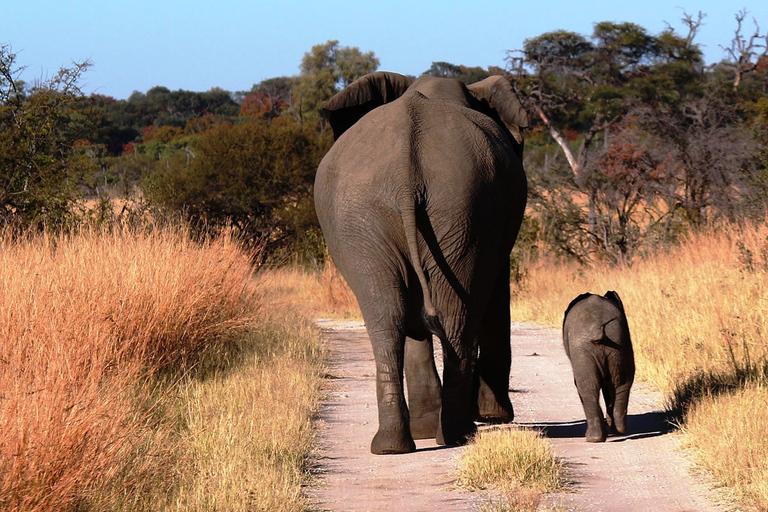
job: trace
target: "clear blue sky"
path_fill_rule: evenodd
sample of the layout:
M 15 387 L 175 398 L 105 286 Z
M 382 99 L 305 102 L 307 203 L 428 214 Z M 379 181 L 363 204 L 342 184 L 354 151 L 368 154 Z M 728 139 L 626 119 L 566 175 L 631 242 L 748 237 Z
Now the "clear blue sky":
M 734 15 L 740 8 L 747 8 L 746 34 L 754 30 L 752 18 L 756 18 L 763 34 L 768 27 L 768 0 L 743 0 L 739 3 L 710 0 L 565 1 L 409 0 L 372 1 L 268 0 L 220 0 L 216 2 L 169 0 L 118 2 L 107 0 L 62 1 L 58 0 L 0 0 L 0 44 L 11 44 L 20 64 L 28 67 L 23 78 L 29 82 L 52 75 L 62 66 L 69 66 L 72 61 L 90 60 L 93 65 L 81 84 L 86 93 L 94 92 L 125 99 L 135 90 L 143 92 L 156 85 L 204 92 L 216 86 L 231 91 L 247 90 L 265 78 L 297 74 L 301 58 L 312 46 L 335 38 L 344 46 L 357 46 L 363 51 L 373 51 L 380 60 L 380 69 L 415 75 L 427 70 L 434 60 L 474 66 L 503 65 L 507 50 L 521 49 L 524 40 L 553 30 L 565 29 L 589 36 L 596 21 L 634 22 L 656 35 L 669 24 L 682 34 L 686 31 L 680 20 L 684 12 L 695 14 L 702 10 L 707 16 L 697 38 L 709 64 L 725 57 L 720 45 L 729 46 L 736 25 Z

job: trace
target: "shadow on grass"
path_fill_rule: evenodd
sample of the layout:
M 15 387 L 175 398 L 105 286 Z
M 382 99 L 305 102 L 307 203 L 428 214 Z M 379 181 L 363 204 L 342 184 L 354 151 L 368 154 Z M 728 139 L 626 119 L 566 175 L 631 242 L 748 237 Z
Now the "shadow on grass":
M 742 388 L 751 383 L 768 383 L 768 361 L 751 362 L 748 358 L 744 361 L 737 361 L 733 357 L 731 366 L 728 370 L 719 372 L 710 372 L 700 371 L 675 386 L 668 404 L 669 413 L 675 423 L 680 423 L 691 406 L 705 397 L 715 397 L 723 394 L 730 393 Z

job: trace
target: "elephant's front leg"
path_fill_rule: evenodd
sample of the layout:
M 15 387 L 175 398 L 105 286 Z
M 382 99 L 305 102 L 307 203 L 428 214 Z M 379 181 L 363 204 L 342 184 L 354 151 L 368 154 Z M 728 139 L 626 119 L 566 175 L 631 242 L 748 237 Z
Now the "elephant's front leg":
M 439 378 L 435 365 L 432 339 L 431 335 L 424 340 L 417 340 L 410 338 L 406 338 L 404 371 L 408 392 L 408 403 L 410 415 L 410 430 L 414 439 L 436 438 L 441 406 L 441 390 Z
M 371 452 L 375 454 L 391 454 L 406 453 L 415 451 L 415 444 L 410 432 L 409 414 L 405 399 L 403 385 L 403 369 L 405 336 L 392 329 L 370 332 L 374 356 L 376 364 L 376 382 L 379 423 L 379 429 L 374 438 L 371 445 Z

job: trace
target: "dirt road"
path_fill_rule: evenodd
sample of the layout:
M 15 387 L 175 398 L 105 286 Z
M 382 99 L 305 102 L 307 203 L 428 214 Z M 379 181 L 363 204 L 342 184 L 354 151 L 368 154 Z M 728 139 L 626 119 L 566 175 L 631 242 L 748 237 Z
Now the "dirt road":
M 706 499 L 707 489 L 688 475 L 688 464 L 676 447 L 679 438 L 665 426 L 658 396 L 636 385 L 631 395 L 628 422 L 630 433 L 623 437 L 610 437 L 607 443 L 593 444 L 584 442 L 586 426 L 580 403 L 573 384 L 570 366 L 564 353 L 558 331 L 525 324 L 513 324 L 511 337 L 513 360 L 510 390 L 518 424 L 543 429 L 560 457 L 567 463 L 575 492 L 547 495 L 543 505 L 565 510 L 610 512 L 614 511 L 701 512 L 722 510 Z M 417 441 L 417 453 L 393 456 L 375 456 L 369 453 L 369 443 L 377 428 L 377 415 L 374 378 L 375 369 L 369 342 L 364 327 L 353 324 L 341 325 L 321 322 L 331 343 L 333 359 L 329 372 L 329 391 L 321 413 L 319 440 L 322 452 L 318 461 L 319 483 L 310 491 L 318 510 L 347 511 L 429 511 L 433 510 L 476 511 L 493 496 L 488 493 L 469 492 L 455 488 L 456 458 L 464 449 L 437 447 L 432 440 Z

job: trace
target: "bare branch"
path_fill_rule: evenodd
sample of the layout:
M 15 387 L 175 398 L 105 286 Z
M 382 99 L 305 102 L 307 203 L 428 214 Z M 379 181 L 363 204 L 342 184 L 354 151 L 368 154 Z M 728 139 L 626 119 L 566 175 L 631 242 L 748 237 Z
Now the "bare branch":
M 535 105 L 534 107 L 538 116 L 541 118 L 554 140 L 556 141 L 563 151 L 570 166 L 574 174 L 574 176 L 577 175 L 581 167 L 579 163 L 571 150 L 567 140 L 561 132 L 553 125 L 551 121 L 539 105 Z
M 759 25 L 756 19 L 752 18 L 755 28 L 754 32 L 748 37 L 742 33 L 743 27 L 743 23 L 747 15 L 747 10 L 741 10 L 734 16 L 737 22 L 737 26 L 729 48 L 722 47 L 729 56 L 730 62 L 719 65 L 735 73 L 733 85 L 734 90 L 738 89 L 744 75 L 756 70 L 759 60 L 768 56 L 768 33 L 761 35 Z
M 12 52 L 11 46 L 7 44 L 0 45 L 0 101 L 4 102 L 14 96 L 18 97 L 20 94 L 18 87 L 18 78 L 26 67 L 20 67 L 14 68 L 16 59 L 16 54 Z
M 690 14 L 684 11 L 682 21 L 688 28 L 688 33 L 686 36 L 686 43 L 689 47 L 691 45 L 699 29 L 704 23 L 703 21 L 706 16 L 707 15 L 699 11 L 696 16 L 696 19 Z M 673 30 L 671 26 L 668 23 L 667 25 L 669 29 Z

